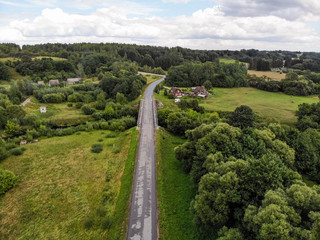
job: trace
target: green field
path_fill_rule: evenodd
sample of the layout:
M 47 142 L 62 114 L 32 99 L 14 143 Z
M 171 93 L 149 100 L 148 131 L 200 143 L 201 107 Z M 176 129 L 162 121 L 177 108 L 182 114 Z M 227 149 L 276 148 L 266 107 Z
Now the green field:
M 199 228 L 193 223 L 194 216 L 190 210 L 190 205 L 195 193 L 195 187 L 188 174 L 184 173 L 179 161 L 175 158 L 174 149 L 178 145 L 183 144 L 185 140 L 170 134 L 164 130 L 160 129 L 157 133 L 156 146 L 157 170 L 157 192 L 159 216 L 158 217 L 159 223 L 160 239 L 169 240 L 215 239 L 215 234 L 204 234 L 204 236 L 199 232 Z
M 233 111 L 237 107 L 241 105 L 247 105 L 251 107 L 257 114 L 263 118 L 268 121 L 281 123 L 292 124 L 296 121 L 295 112 L 298 108 L 298 105 L 304 103 L 317 103 L 319 99 L 311 96 L 309 97 L 292 96 L 281 93 L 276 93 L 264 91 L 253 88 L 248 87 L 246 88 L 214 88 L 213 92 L 217 95 L 212 95 L 206 100 L 202 100 L 200 105 L 205 107 L 206 110 L 215 111 Z
M 266 76 L 272 79 L 278 81 L 282 81 L 280 80 L 285 79 L 286 75 L 285 73 L 274 72 L 270 71 L 262 71 L 248 70 L 248 74 L 255 75 L 259 77 Z
M 234 63 L 237 61 L 233 59 L 221 58 L 219 58 L 219 62 L 222 63 L 228 63 L 226 64 Z
M 90 115 L 85 115 L 82 111 L 81 109 L 77 109 L 74 105 L 75 105 L 74 102 L 72 107 L 68 107 L 67 104 L 69 103 L 61 103 L 57 104 L 51 103 L 40 103 L 34 96 L 31 101 L 31 103 L 29 103 L 22 108 L 26 111 L 27 115 L 35 115 L 41 118 L 55 121 L 58 125 L 63 126 L 74 125 L 88 121 L 91 117 Z M 40 107 L 42 106 L 46 106 L 48 112 L 44 113 L 40 113 Z
M 71 136 L 50 138 L 41 140 L 37 143 L 26 145 L 26 152 L 21 156 L 13 156 L 0 163 L 0 167 L 14 172 L 19 178 L 19 184 L 4 195 L 0 200 L 0 239 L 117 239 L 121 236 L 125 236 L 129 202 L 137 142 L 137 132 L 134 128 L 123 133 L 114 133 L 107 131 L 82 132 Z M 96 143 L 103 144 L 103 151 L 97 154 L 91 152 L 91 145 Z M 106 195 L 111 196 L 112 201 L 103 202 Z M 111 215 L 111 225 L 104 219 Z M 108 175 L 109 182 L 105 181 Z
M 36 57 L 32 57 L 32 60 L 36 59 L 49 58 L 53 59 L 55 61 L 63 61 L 68 59 L 58 57 L 42 56 L 38 56 Z M 0 58 L 1 63 L 2 62 L 11 61 L 11 62 L 21 60 L 21 58 L 5 57 L 7 58 Z

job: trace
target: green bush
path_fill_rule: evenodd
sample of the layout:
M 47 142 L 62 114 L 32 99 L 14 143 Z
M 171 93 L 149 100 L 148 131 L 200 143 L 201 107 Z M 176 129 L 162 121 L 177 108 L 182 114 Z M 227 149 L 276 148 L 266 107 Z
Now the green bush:
M 9 152 L 13 155 L 18 156 L 23 154 L 23 150 L 20 148 L 15 148 L 13 149 Z
M 1 169 L 0 170 L 0 195 L 2 195 L 3 194 L 16 185 L 17 181 L 17 177 L 15 176 L 13 172 Z
M 68 103 L 67 105 L 68 107 L 72 107 L 74 105 L 72 103 Z
M 96 110 L 88 106 L 85 105 L 81 107 L 81 108 L 85 115 L 92 115 L 95 111 Z
M 3 160 L 8 157 L 8 153 L 6 149 L 4 147 L 0 147 L 0 160 Z
M 83 103 L 81 102 L 77 102 L 75 105 L 76 108 L 79 109 L 83 106 Z
M 91 150 L 91 152 L 96 153 L 100 153 L 103 149 L 103 148 L 102 144 L 93 144 Z

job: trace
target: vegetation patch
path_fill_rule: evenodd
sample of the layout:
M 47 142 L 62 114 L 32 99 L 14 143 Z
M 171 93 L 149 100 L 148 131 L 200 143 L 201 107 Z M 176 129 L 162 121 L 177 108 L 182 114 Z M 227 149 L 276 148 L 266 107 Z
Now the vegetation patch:
M 170 134 L 160 128 L 157 135 L 156 145 L 157 165 L 157 192 L 159 216 L 160 239 L 216 239 L 215 234 L 201 233 L 198 227 L 193 223 L 194 216 L 190 209 L 190 204 L 195 194 L 196 188 L 189 175 L 182 171 L 181 163 L 175 158 L 174 148 L 179 145 L 184 143 L 185 140 Z
M 0 201 L 0 235 L 2 239 L 40 239 L 44 236 L 49 239 L 113 239 L 108 237 L 108 231 L 113 232 L 111 224 L 107 230 L 102 227 L 107 225 L 107 217 L 113 216 L 118 200 L 124 198 L 119 195 L 122 177 L 128 158 L 128 153 L 132 154 L 131 138 L 132 134 L 129 129 L 129 134 L 121 133 L 114 138 L 104 140 L 103 145 L 104 150 L 101 154 L 95 155 L 90 151 L 92 146 L 101 136 L 102 131 L 85 132 L 80 135 L 74 135 L 63 137 L 56 137 L 44 139 L 37 143 L 26 145 L 27 151 L 21 156 L 10 157 L 0 163 L 0 167 L 14 172 L 19 179 L 19 184 L 3 196 Z M 107 144 L 114 143 L 121 146 L 118 154 L 112 153 L 112 147 Z M 108 205 L 101 205 L 106 196 L 112 196 L 113 201 L 108 201 Z M 123 210 L 128 208 L 128 200 L 122 206 Z M 132 175 L 128 174 L 126 178 L 131 179 Z M 108 184 L 105 179 L 111 179 Z M 130 187 L 124 191 L 130 192 Z M 103 212 L 105 212 L 105 216 L 101 217 Z M 103 131 L 109 134 L 109 131 Z M 121 217 L 125 217 L 122 213 Z

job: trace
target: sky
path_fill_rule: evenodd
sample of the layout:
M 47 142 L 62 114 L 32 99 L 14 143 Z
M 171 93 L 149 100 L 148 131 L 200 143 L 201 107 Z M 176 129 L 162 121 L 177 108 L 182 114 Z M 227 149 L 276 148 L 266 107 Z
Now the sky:
M 194 49 L 220 50 L 225 49 L 233 50 L 248 49 L 272 50 L 311 51 L 320 52 L 320 0 L 157 0 L 153 1 L 143 0 L 14 0 L 0 0 L 0 43 L 14 42 L 21 45 L 28 44 L 49 43 L 102 42 L 131 43 L 142 45 L 165 46 L 172 47 L 179 46 Z

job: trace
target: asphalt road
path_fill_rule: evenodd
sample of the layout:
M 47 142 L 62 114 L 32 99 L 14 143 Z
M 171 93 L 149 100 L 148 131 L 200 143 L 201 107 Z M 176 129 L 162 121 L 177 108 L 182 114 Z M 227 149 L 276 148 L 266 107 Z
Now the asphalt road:
M 129 217 L 127 240 L 154 240 L 158 239 L 157 211 L 156 188 L 155 149 L 155 133 L 153 105 L 152 101 L 153 91 L 156 85 L 165 79 L 163 78 L 153 83 L 146 89 L 144 101 L 144 105 L 142 115 L 140 133 L 140 140 L 138 150 L 138 155 L 135 172 L 134 182 L 131 199 L 130 218 Z

